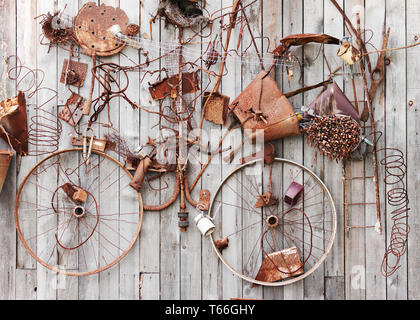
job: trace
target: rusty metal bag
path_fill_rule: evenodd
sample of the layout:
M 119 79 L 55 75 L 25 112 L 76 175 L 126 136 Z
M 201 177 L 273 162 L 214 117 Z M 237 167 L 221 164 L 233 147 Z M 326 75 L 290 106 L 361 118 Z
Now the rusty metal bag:
M 7 135 L 3 132 L 0 129 L 0 137 L 7 142 L 8 141 L 7 136 L 8 135 L 10 139 L 13 149 L 20 155 L 28 155 L 28 130 L 27 125 L 26 102 L 25 97 L 23 92 L 19 92 L 18 96 L 10 99 L 5 100 L 0 102 L 0 125 L 7 131 Z
M 266 71 L 262 71 L 234 101 L 229 108 L 240 122 L 248 137 L 254 142 L 263 133 L 265 142 L 271 141 L 295 135 L 300 135 L 299 121 L 289 101 L 278 87 L 276 82 L 268 75 Z

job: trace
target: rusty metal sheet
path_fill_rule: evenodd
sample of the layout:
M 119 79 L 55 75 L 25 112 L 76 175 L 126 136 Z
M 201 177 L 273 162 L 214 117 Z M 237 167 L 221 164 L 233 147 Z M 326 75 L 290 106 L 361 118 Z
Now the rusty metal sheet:
M 78 62 L 76 61 L 70 60 L 70 65 L 68 60 L 66 59 L 65 59 L 63 64 L 60 82 L 67 85 L 72 85 L 78 87 L 82 87 L 84 84 L 88 67 L 89 66 L 85 63 Z M 67 80 L 66 77 L 66 73 L 67 75 Z
M 210 92 L 205 92 L 203 96 L 203 105 L 206 105 L 205 112 L 205 119 L 216 124 L 223 125 L 227 122 L 228 112 L 229 107 L 230 97 L 221 94 L 217 92 L 213 92 L 209 100 Z
M 267 142 L 290 136 L 301 134 L 299 127 L 299 121 L 292 106 L 289 101 L 278 87 L 276 82 L 268 75 L 266 71 L 262 71 L 234 101 L 229 107 L 244 129 L 246 134 L 251 141 L 255 142 L 257 137 L 264 133 L 264 141 Z
M 76 126 L 79 122 L 81 118 L 83 115 L 83 105 L 84 101 L 83 97 L 82 97 L 76 93 L 73 92 L 69 99 L 67 101 L 63 109 L 59 114 L 58 116 L 59 118 L 73 126 Z
M 285 279 L 290 277 L 302 275 L 304 272 L 301 261 L 296 247 L 292 247 L 280 251 L 271 253 L 266 256 L 263 261 L 256 277 L 256 280 L 260 281 L 269 282 L 273 282 Z
M 12 98 L 0 102 L 0 124 L 5 129 L 15 151 L 20 155 L 28 155 L 28 130 L 27 123 L 26 100 L 23 92 L 19 92 L 17 97 Z M 7 143 L 7 137 L 5 133 L 0 130 L 0 138 L 4 139 Z
M 152 97 L 155 101 L 164 99 L 169 96 L 169 97 L 176 98 L 177 96 L 177 86 L 179 83 L 179 79 L 178 75 L 174 75 L 174 76 L 161 80 L 149 86 L 149 90 Z M 182 73 L 182 93 L 183 95 L 196 92 L 200 89 L 199 82 L 198 71 L 190 73 Z

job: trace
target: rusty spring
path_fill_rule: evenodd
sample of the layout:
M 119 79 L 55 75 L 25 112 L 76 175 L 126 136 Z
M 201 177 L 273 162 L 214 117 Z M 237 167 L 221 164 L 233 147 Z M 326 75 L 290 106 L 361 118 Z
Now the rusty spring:
M 380 164 L 385 167 L 385 175 L 384 182 L 387 189 L 386 197 L 387 203 L 390 207 L 394 208 L 391 214 L 393 223 L 390 235 L 390 241 L 384 255 L 381 267 L 382 274 L 386 277 L 393 275 L 401 266 L 400 262 L 401 258 L 407 251 L 407 244 L 410 228 L 407 222 L 409 207 L 408 209 L 409 200 L 405 182 L 404 182 L 407 172 L 407 168 L 404 154 L 401 150 L 393 148 L 384 148 L 378 151 L 385 151 L 385 156 L 380 160 Z
M 58 95 L 57 91 L 48 87 L 43 86 L 45 75 L 44 71 L 40 69 L 32 69 L 22 64 L 20 59 L 17 55 L 12 55 L 7 58 L 7 63 L 15 58 L 15 66 L 10 67 L 8 71 L 8 78 L 13 81 L 16 81 L 16 90 L 24 92 L 28 100 L 33 98 L 38 100 L 32 104 L 36 106 L 33 109 L 34 115 L 30 117 L 30 121 L 28 124 L 28 143 L 33 146 L 27 155 L 31 156 L 37 156 L 46 155 L 57 151 L 59 147 L 59 141 L 62 130 L 62 125 L 56 114 L 49 111 L 45 110 L 46 106 L 55 99 Z M 31 105 L 29 103 L 27 107 Z

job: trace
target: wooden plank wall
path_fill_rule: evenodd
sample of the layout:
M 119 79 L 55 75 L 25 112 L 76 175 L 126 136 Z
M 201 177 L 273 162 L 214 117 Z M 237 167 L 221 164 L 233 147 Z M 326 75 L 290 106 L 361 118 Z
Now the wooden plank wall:
M 220 299 L 239 298 L 280 299 L 420 299 L 420 293 L 420 229 L 420 219 L 415 212 L 420 202 L 419 188 L 420 174 L 417 168 L 420 158 L 419 117 L 420 93 L 418 56 L 420 48 L 389 53 L 391 63 L 387 69 L 385 82 L 379 89 L 373 108 L 378 129 L 384 133 L 378 147 L 397 147 L 406 152 L 408 174 L 406 178 L 412 211 L 408 218 L 411 228 L 407 253 L 401 261 L 401 267 L 395 275 L 386 280 L 381 274 L 380 266 L 384 251 L 389 241 L 389 233 L 392 223 L 389 213 L 392 209 L 383 202 L 386 190 L 381 183 L 381 192 L 384 232 L 381 237 L 370 229 L 354 229 L 345 237 L 343 207 L 342 166 L 321 157 L 315 162 L 312 149 L 307 146 L 304 137 L 289 138 L 275 143 L 279 155 L 304 164 L 313 170 L 325 181 L 336 202 L 338 223 L 337 236 L 332 250 L 326 261 L 318 270 L 305 280 L 283 288 L 254 288 L 234 275 L 218 261 L 209 242 L 202 238 L 194 226 L 190 215 L 191 226 L 186 233 L 179 233 L 177 211 L 178 203 L 160 213 L 146 213 L 138 242 L 120 264 L 100 274 L 82 278 L 60 277 L 40 266 L 27 254 L 17 238 L 13 217 L 14 198 L 19 184 L 28 171 L 40 158 L 32 157 L 24 158 L 18 167 L 14 158 L 10 168 L 6 184 L 0 197 L 0 299 Z M 49 108 L 54 114 L 60 111 L 67 97 L 59 80 L 62 63 L 69 54 L 53 47 L 47 55 L 48 47 L 39 45 L 40 25 L 33 19 L 38 15 L 67 5 L 66 13 L 73 17 L 87 0 L 0 0 L 1 54 L 0 74 L 1 78 L 0 95 L 1 99 L 16 95 L 16 84 L 12 81 L 2 83 L 8 66 L 2 62 L 6 56 L 17 54 L 25 65 L 44 70 L 46 74 L 45 85 L 58 90 L 59 96 Z M 253 32 L 270 38 L 271 50 L 283 36 L 295 33 L 326 33 L 340 38 L 346 34 L 342 17 L 329 0 L 261 0 L 247 11 Z M 368 50 L 381 47 L 382 41 L 381 32 L 384 23 L 391 28 L 390 47 L 397 47 L 412 44 L 420 38 L 420 7 L 416 0 L 338 0 L 352 20 L 359 11 L 365 29 L 375 31 Z M 133 110 L 121 101 L 115 102 L 113 123 L 133 145 L 145 143 L 159 129 L 150 127 L 158 122 L 157 116 Z M 159 3 L 154 0 L 96 0 L 96 2 L 120 7 L 126 11 L 131 22 L 141 24 L 142 33 L 149 33 L 149 19 Z M 319 46 L 309 45 L 295 53 L 306 61 L 301 80 L 307 85 L 319 82 L 328 76 L 329 71 L 319 52 Z M 221 92 L 234 98 L 243 90 L 260 70 L 258 66 L 243 67 L 228 60 L 229 74 L 222 80 Z M 214 191 L 217 185 L 235 166 L 224 163 L 221 156 L 215 156 L 194 193 L 195 198 L 200 188 Z M 374 202 L 374 184 L 368 180 L 355 183 L 349 188 L 349 199 L 353 202 Z M 354 225 L 374 225 L 377 219 L 374 206 L 358 207 L 350 209 L 349 224 Z M 141 104 L 158 108 L 157 104 L 151 100 L 146 87 L 141 85 L 138 75 L 130 74 L 130 97 Z M 346 164 L 346 174 L 354 176 L 373 175 L 372 160 L 369 156 L 365 161 L 354 162 Z M 176 29 L 159 20 L 153 27 L 153 39 L 173 42 L 177 35 Z M 123 55 L 101 60 L 127 64 L 144 59 L 136 50 L 127 48 Z M 223 134 L 224 128 L 206 122 L 204 137 L 213 147 Z M 273 75 L 284 92 L 297 88 L 296 83 L 289 86 L 284 70 L 278 68 Z M 309 104 L 318 92 L 309 92 L 291 99 L 295 108 Z M 232 0 L 206 1 L 209 13 L 232 4 Z M 168 189 L 159 195 L 143 194 L 144 203 L 152 204 L 168 197 Z M 325 52 L 334 66 L 340 63 L 335 57 L 336 47 L 326 46 Z M 338 77 L 337 82 L 350 97 L 353 91 L 348 82 Z M 68 147 L 68 129 L 65 124 L 60 148 Z M 226 146 L 243 138 L 241 132 L 236 132 L 226 141 Z M 115 188 L 118 201 L 110 201 L 109 206 L 125 206 L 119 200 L 119 190 Z M 232 47 L 236 47 L 239 33 L 236 29 L 233 34 Z M 87 96 L 89 90 L 87 85 L 79 90 L 81 95 Z M 249 43 L 250 38 L 246 31 L 241 44 Z M 28 222 L 23 228 L 37 228 L 36 224 Z M 196 173 L 200 164 L 194 163 L 190 169 Z M 78 60 L 90 63 L 87 57 L 80 55 Z M 246 146 L 241 155 L 248 154 L 252 148 Z M 262 39 L 258 46 L 261 51 L 266 44 Z M 363 92 L 360 80 L 356 90 Z M 372 55 L 372 64 L 376 63 L 376 55 Z M 368 30 L 364 36 L 371 38 Z M 91 83 L 89 73 L 86 83 Z M 35 112 L 29 108 L 30 117 Z M 0 141 L 0 148 L 7 147 Z M 208 85 L 203 81 L 202 89 Z M 197 43 L 195 49 L 202 48 Z M 380 178 L 384 177 L 381 169 Z

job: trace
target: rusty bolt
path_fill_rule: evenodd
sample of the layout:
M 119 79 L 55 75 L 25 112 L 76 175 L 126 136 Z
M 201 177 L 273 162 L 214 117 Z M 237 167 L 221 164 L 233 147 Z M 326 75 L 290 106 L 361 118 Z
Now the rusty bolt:
M 385 60 L 385 64 L 388 66 L 391 64 L 391 60 L 388 56 Z
M 418 35 L 415 35 L 414 38 L 415 41 L 418 41 L 419 38 Z
M 414 101 L 410 100 L 409 103 L 408 103 L 411 108 L 414 104 Z

